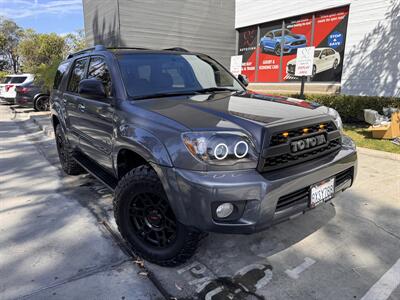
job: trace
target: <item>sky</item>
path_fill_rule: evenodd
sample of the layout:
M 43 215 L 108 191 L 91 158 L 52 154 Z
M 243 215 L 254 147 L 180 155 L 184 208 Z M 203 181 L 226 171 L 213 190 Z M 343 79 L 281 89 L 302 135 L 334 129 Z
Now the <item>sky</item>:
M 24 28 L 31 28 L 40 33 L 47 33 L 54 32 L 61 35 L 73 32 L 79 29 L 84 29 L 83 15 L 82 0 L 0 0 L 0 16 L 14 20 L 18 25 Z

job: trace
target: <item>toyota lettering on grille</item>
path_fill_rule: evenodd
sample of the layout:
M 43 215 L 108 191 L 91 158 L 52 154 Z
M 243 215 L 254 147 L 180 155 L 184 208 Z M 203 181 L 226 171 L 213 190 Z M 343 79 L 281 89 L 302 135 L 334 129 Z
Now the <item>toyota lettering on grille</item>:
M 326 140 L 325 135 L 321 134 L 322 135 L 318 135 L 298 140 L 294 141 L 290 143 L 292 153 L 293 152 L 297 152 L 308 149 L 313 148 L 326 143 Z

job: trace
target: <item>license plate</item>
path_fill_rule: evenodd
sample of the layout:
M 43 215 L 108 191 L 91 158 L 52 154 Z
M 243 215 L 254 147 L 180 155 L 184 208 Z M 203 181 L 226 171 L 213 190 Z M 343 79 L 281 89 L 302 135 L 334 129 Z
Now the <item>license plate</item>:
M 327 201 L 332 198 L 333 198 L 334 194 L 335 186 L 335 178 L 331 178 L 329 179 L 328 179 L 318 183 L 311 186 L 310 195 L 310 207 L 313 208 L 319 204 L 320 204 Z

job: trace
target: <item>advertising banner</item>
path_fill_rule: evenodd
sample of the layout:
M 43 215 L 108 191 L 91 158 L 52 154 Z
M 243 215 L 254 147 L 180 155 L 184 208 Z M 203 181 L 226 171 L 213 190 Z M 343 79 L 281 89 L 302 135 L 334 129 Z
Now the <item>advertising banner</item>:
M 280 54 L 281 50 L 280 43 L 282 36 L 282 21 L 277 21 L 279 22 L 268 23 L 260 26 L 259 56 L 258 63 L 258 82 L 279 82 Z
M 312 75 L 308 78 L 314 81 L 340 82 L 341 78 L 349 10 L 349 6 L 345 6 L 324 11 L 266 23 L 239 30 L 239 54 L 243 56 L 242 73 L 248 76 L 250 82 L 272 82 L 299 81 L 300 77 L 296 75 L 296 57 L 297 49 L 313 46 L 315 47 Z M 258 28 L 260 39 L 256 41 Z M 258 59 L 256 59 L 257 48 L 258 46 Z
M 284 35 L 285 42 L 282 60 L 282 76 L 284 81 L 296 81 L 301 79 L 295 75 L 295 70 L 297 49 L 311 46 L 312 34 L 312 15 L 307 15 L 285 20 L 285 37 Z
M 256 64 L 256 60 L 257 38 L 257 26 L 252 26 L 239 30 L 239 43 L 238 54 L 242 56 L 242 74 L 247 76 L 248 80 L 251 82 L 255 82 Z
M 331 81 L 340 82 L 341 78 L 345 45 L 347 27 L 349 8 L 347 7 L 342 7 L 315 14 L 314 45 L 316 46 L 314 59 L 315 73 L 311 81 Z

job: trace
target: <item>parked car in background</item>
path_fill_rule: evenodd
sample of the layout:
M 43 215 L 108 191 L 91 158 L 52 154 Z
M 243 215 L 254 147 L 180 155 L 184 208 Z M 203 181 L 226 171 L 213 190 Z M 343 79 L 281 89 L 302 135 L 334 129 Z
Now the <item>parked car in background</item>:
M 14 75 L 10 75 L 6 76 L 0 84 L 0 99 L 12 104 L 15 102 L 16 93 L 15 88 L 20 85 L 27 82 L 31 82 L 35 79 L 33 74 L 16 74 Z
M 16 91 L 15 104 L 25 107 L 31 107 L 38 111 L 45 111 L 49 110 L 49 94 L 43 90 L 41 86 L 32 81 L 31 82 L 27 82 L 20 85 L 15 88 Z
M 283 49 L 283 54 L 290 54 L 294 52 L 299 48 L 306 47 L 307 43 L 307 40 L 305 36 L 300 34 L 293 34 L 290 30 L 286 29 L 282 31 L 282 29 L 279 29 L 270 31 L 263 36 L 260 40 L 260 48 L 263 53 L 270 52 L 274 53 L 274 54 L 279 56 L 281 52 L 281 45 L 282 37 L 284 42 Z
M 341 58 L 338 52 L 331 48 L 316 48 L 314 54 L 313 67 L 313 71 L 312 76 L 318 73 L 331 69 L 336 70 L 340 64 Z M 291 75 L 295 75 L 296 58 L 291 60 L 287 63 L 286 72 Z

